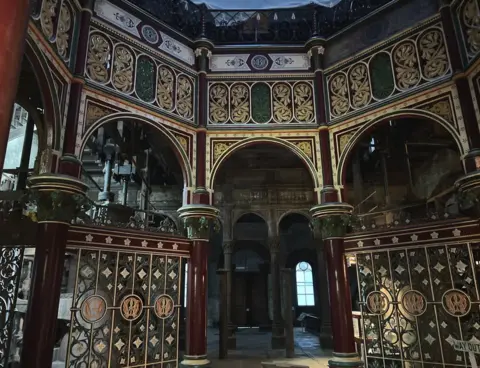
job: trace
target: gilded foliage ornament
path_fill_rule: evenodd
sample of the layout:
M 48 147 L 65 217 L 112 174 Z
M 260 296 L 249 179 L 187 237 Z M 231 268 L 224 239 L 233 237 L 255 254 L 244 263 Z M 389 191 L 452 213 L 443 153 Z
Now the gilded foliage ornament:
M 186 138 L 180 135 L 175 135 L 175 137 L 182 147 L 186 154 L 187 152 L 188 154 L 188 142 Z
M 365 106 L 370 102 L 371 96 L 370 86 L 367 65 L 360 63 L 353 66 L 349 73 L 349 79 L 351 94 L 351 103 L 354 108 L 361 108 Z
M 69 49 L 70 33 L 72 25 L 72 16 L 69 7 L 64 3 L 63 3 L 60 10 L 60 14 L 58 22 L 56 42 L 58 54 L 64 59 L 67 59 L 69 55 Z
M 351 132 L 341 135 L 339 141 L 339 151 L 340 155 L 342 153 L 349 142 L 354 135 L 356 131 L 352 131 L 354 132 Z
M 439 29 L 431 29 L 422 35 L 419 41 L 419 50 L 421 54 L 422 66 L 422 71 L 425 78 L 430 79 L 434 79 L 442 76 L 447 73 L 449 66 L 443 35 Z
M 331 110 L 332 114 L 336 116 L 340 116 L 348 112 L 349 108 L 347 77 L 344 73 L 339 73 L 333 77 L 330 82 L 330 89 Z
M 175 78 L 173 72 L 168 68 L 164 66 L 160 66 L 158 69 L 157 97 L 158 104 L 161 108 L 169 111 L 173 109 L 174 105 L 174 95 L 173 97 Z
M 29 193 L 28 199 L 36 208 L 36 218 L 40 221 L 53 221 L 70 223 L 80 212 L 86 212 L 90 207 L 90 203 L 86 197 L 82 195 L 69 193 L 58 191 L 47 191 L 31 190 Z
M 112 79 L 112 83 L 115 88 L 121 92 L 128 93 L 132 91 L 133 87 L 134 56 L 132 52 L 128 48 L 123 45 L 116 45 L 114 52 L 114 58 Z
M 209 118 L 211 122 L 218 123 L 225 123 L 228 119 L 228 90 L 226 86 L 222 84 L 215 84 L 211 86 L 209 94 Z
M 231 118 L 234 123 L 247 123 L 250 118 L 250 103 L 249 105 L 250 98 L 250 94 L 248 86 L 244 84 L 234 84 L 231 89 Z
M 450 102 L 448 98 L 438 101 L 436 101 L 430 104 L 423 107 L 421 108 L 423 109 L 437 115 L 441 117 L 447 121 L 452 124 L 454 123 L 454 118 Z
M 86 121 L 86 127 L 87 129 L 94 123 L 98 120 L 103 117 L 111 114 L 115 111 L 107 108 L 90 102 L 87 106 Z
M 480 50 L 480 11 L 477 0 L 467 0 L 463 8 L 462 17 L 462 22 L 464 26 L 466 34 L 466 38 L 468 51 L 470 55 L 476 55 Z
M 52 39 L 54 35 L 54 22 L 57 15 L 56 11 L 58 0 L 44 0 L 42 6 L 40 16 L 40 20 L 42 29 L 44 34 L 48 39 Z
M 101 83 L 107 83 L 109 80 L 109 70 L 111 53 L 111 49 L 110 42 L 103 36 L 99 34 L 93 34 L 90 38 L 86 67 L 88 76 L 94 81 Z
M 395 76 L 397 85 L 400 89 L 405 90 L 417 85 L 420 80 L 420 73 L 417 54 L 415 44 L 410 41 L 404 41 L 393 50 L 393 57 L 395 72 Z
M 193 116 L 193 85 L 191 81 L 188 77 L 184 75 L 180 75 L 177 79 L 177 102 L 176 106 L 178 114 L 183 117 L 189 119 Z
M 228 150 L 228 149 L 232 144 L 233 143 L 225 142 L 215 142 L 213 147 L 213 159 L 215 163 L 221 155 Z
M 302 141 L 304 142 L 299 142 L 294 144 L 306 155 L 310 158 L 312 159 L 313 157 L 313 152 L 311 142 L 307 141 Z
M 344 215 L 334 215 L 317 218 L 313 219 L 311 225 L 312 230 L 316 237 L 320 236 L 323 239 L 335 237 L 342 237 L 344 236 L 355 227 L 359 220 L 353 215 L 346 214 Z
M 291 121 L 293 116 L 292 107 L 292 99 L 291 95 L 292 91 L 289 85 L 285 83 L 276 83 L 273 88 L 273 114 L 276 121 L 280 123 L 286 123 Z
M 183 218 L 183 223 L 185 230 L 186 228 L 188 238 L 193 239 L 209 239 L 212 230 L 216 233 L 220 230 L 221 226 L 220 222 L 218 218 L 214 218 L 203 216 L 199 217 L 187 217 Z
M 295 117 L 297 121 L 302 122 L 311 122 L 314 118 L 313 95 L 313 90 L 311 84 L 301 82 L 295 85 L 294 90 L 294 97 Z

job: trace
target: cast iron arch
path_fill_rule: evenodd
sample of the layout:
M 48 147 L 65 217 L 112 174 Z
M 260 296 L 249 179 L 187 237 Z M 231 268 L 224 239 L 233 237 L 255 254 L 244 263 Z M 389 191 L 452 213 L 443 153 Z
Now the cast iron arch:
M 186 153 L 183 149 L 180 144 L 170 131 L 162 124 L 163 120 L 157 122 L 143 116 L 134 113 L 124 112 L 118 112 L 106 116 L 100 119 L 90 126 L 83 136 L 78 153 L 80 159 L 84 151 L 88 138 L 101 126 L 113 121 L 124 120 L 132 120 L 152 126 L 168 138 L 174 149 L 173 150 L 179 162 L 183 175 L 185 188 L 193 186 L 193 179 L 192 170 Z
M 283 139 L 270 137 L 250 137 L 252 138 L 247 138 L 235 143 L 229 147 L 229 149 L 222 154 L 211 168 L 210 177 L 208 180 L 207 187 L 213 190 L 213 187 L 215 176 L 222 163 L 235 152 L 242 148 L 257 144 L 265 143 L 269 143 L 286 148 L 293 153 L 303 161 L 311 175 L 315 188 L 319 187 L 318 173 L 313 163 L 307 155 L 296 146 L 294 144 Z
M 34 73 L 41 95 L 44 112 L 42 120 L 37 114 L 33 114 L 35 122 L 42 135 L 39 141 L 38 155 L 45 149 L 48 148 L 55 150 L 61 150 L 61 117 L 58 100 L 55 104 L 54 99 L 56 100 L 55 85 L 49 69 L 47 61 L 43 53 L 37 46 L 33 40 L 28 36 L 26 40 L 24 55 L 27 61 L 30 65 Z M 23 106 L 21 99 L 18 102 Z M 28 104 L 24 108 L 28 109 Z
M 346 166 L 351 153 L 353 149 L 361 138 L 369 131 L 377 125 L 393 119 L 420 118 L 427 120 L 433 124 L 439 124 L 449 132 L 457 145 L 461 156 L 466 153 L 465 147 L 462 145 L 462 141 L 459 135 L 452 126 L 452 125 L 442 118 L 435 114 L 425 111 L 421 111 L 409 109 L 403 109 L 379 117 L 371 120 L 358 129 L 350 140 L 339 158 L 337 168 L 337 183 L 342 186 L 344 185 L 346 170 Z

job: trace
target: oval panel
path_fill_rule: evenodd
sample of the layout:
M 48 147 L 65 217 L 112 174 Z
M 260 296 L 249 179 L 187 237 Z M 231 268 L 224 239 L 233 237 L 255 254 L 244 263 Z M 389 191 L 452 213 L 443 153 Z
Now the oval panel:
M 269 86 L 265 83 L 257 83 L 252 86 L 251 91 L 252 119 L 257 123 L 267 123 L 270 121 L 272 113 L 271 110 L 271 91 Z
M 142 54 L 138 59 L 137 64 L 136 76 L 135 81 L 135 87 L 137 96 L 142 100 L 146 102 L 152 102 L 155 98 L 155 94 L 156 90 L 155 86 L 156 80 L 156 70 L 154 62 L 152 59 Z
M 390 96 L 394 92 L 395 86 L 393 73 L 390 56 L 386 53 L 382 52 L 374 56 L 370 61 L 369 66 L 371 79 L 372 93 L 373 97 L 378 100 L 382 100 Z

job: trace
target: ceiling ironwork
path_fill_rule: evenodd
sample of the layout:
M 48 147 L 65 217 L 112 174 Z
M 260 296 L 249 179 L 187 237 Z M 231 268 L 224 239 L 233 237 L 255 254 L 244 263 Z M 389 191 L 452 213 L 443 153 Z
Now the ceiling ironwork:
M 137 6 L 185 36 L 193 40 L 204 37 L 212 41 L 217 45 L 254 44 L 302 44 L 314 36 L 328 38 L 346 28 L 380 8 L 399 0 L 344 0 L 332 8 L 316 5 L 312 5 L 296 8 L 265 10 L 225 10 L 209 9 L 203 5 L 197 5 L 189 0 L 127 0 Z

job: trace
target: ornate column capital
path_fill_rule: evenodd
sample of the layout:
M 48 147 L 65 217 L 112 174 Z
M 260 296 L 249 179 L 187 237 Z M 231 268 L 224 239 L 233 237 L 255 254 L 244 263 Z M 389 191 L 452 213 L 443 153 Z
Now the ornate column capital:
M 311 225 L 311 227 L 315 237 L 323 239 L 341 237 L 345 236 L 348 230 L 354 226 L 355 222 L 355 217 L 352 215 L 353 207 L 349 204 L 337 202 L 338 203 L 327 203 L 316 206 L 311 209 L 310 212 L 313 218 Z
M 87 185 L 79 180 L 69 176 L 58 174 L 43 174 L 34 176 L 28 179 L 29 187 L 28 201 L 36 207 L 36 219 L 39 223 L 46 222 L 53 222 L 69 224 L 80 211 L 88 209 L 88 202 L 85 196 L 88 189 Z
M 235 244 L 236 243 L 232 240 L 227 240 L 229 241 L 224 241 L 223 246 L 222 245 L 224 254 L 232 254 Z
M 477 170 L 469 173 L 463 176 L 456 181 L 454 185 L 457 191 L 457 201 L 460 211 L 465 214 L 469 216 L 478 216 L 480 213 L 480 203 L 479 199 L 480 195 L 480 171 Z
M 198 204 L 192 204 L 184 206 L 177 210 L 177 211 L 189 238 L 196 240 L 204 240 L 208 241 L 212 230 L 216 232 L 220 230 L 219 210 L 213 206 Z

